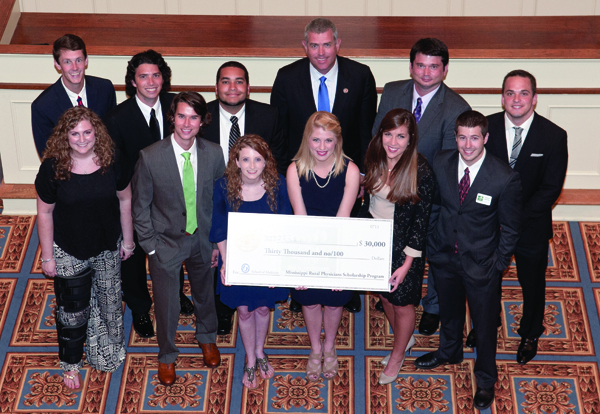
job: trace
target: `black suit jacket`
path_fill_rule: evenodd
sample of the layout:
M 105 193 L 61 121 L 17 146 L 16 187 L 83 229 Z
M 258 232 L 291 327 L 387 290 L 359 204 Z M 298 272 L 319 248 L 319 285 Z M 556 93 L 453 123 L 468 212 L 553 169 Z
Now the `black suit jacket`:
M 520 174 L 523 191 L 523 213 L 522 234 L 519 243 L 545 243 L 553 236 L 552 221 L 552 207 L 560 195 L 566 174 L 568 159 L 567 132 L 545 118 L 536 113 L 526 137 L 514 168 Z M 487 150 L 508 165 L 509 159 L 506 138 L 504 112 L 500 112 L 489 116 L 489 137 L 486 146 Z
M 372 137 L 371 130 L 376 112 L 377 92 L 374 78 L 369 67 L 347 58 L 337 56 L 338 76 L 335 98 L 332 113 L 337 116 L 341 124 L 343 141 L 343 151 L 348 156 L 362 169 L 362 160 Z M 288 147 L 286 160 L 288 164 L 298 151 L 300 145 L 307 120 L 317 110 L 312 90 L 308 57 L 287 65 L 279 70 L 271 92 L 271 105 L 278 108 Z
M 521 186 L 518 173 L 488 152 L 475 179 L 472 184 L 462 205 L 460 203 L 458 183 L 459 152 L 455 150 L 441 150 L 434 157 L 433 168 L 438 184 L 439 196 L 436 201 L 440 206 L 440 212 L 436 221 L 432 223 L 432 234 L 428 237 L 427 258 L 429 262 L 441 267 L 448 263 L 454 254 L 456 242 L 463 268 L 471 279 L 488 280 L 492 277 L 501 275 L 508 265 L 519 238 L 520 220 L 522 206 L 521 197 Z M 478 200 L 479 194 L 492 197 L 488 204 L 485 200 Z
M 247 99 L 245 105 L 245 134 L 255 134 L 260 136 L 268 144 L 277 163 L 277 168 L 280 174 L 285 175 L 286 157 L 286 150 L 281 126 L 279 122 L 278 108 L 252 100 Z M 219 101 L 215 100 L 208 103 L 208 110 L 212 117 L 211 124 L 204 129 L 204 134 L 203 138 L 220 145 L 220 124 Z
M 65 111 L 73 106 L 63 86 L 60 77 L 57 82 L 46 89 L 32 102 L 31 108 L 32 130 L 37 151 L 39 156 L 41 157 L 46 146 L 47 141 L 51 135 L 54 128 Z M 114 86 L 110 80 L 91 76 L 85 76 L 87 101 L 89 108 L 93 111 L 101 118 L 105 116 L 110 110 L 116 106 L 116 96 Z
M 108 114 L 103 120 L 112 139 L 124 155 L 132 172 L 138 160 L 140 151 L 155 142 L 151 135 L 149 126 L 136 101 L 135 97 L 131 97 L 121 103 Z M 170 136 L 170 123 L 167 118 L 167 114 L 169 110 L 175 94 L 169 93 L 164 93 L 160 95 L 161 109 L 163 120 L 163 138 Z

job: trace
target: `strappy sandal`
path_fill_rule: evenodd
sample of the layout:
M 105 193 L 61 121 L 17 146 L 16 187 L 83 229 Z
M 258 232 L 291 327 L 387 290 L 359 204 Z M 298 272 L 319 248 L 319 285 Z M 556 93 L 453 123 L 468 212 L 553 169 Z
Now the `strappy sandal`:
M 269 377 L 268 373 L 269 371 L 268 355 L 265 354 L 264 358 L 256 358 L 256 364 L 259 370 L 259 372 L 260 376 L 264 379 L 269 379 L 273 377 L 274 375 L 274 370 Z
M 339 366 L 335 346 L 335 344 L 331 352 L 324 352 L 324 345 L 322 345 L 323 353 L 323 375 L 325 379 L 330 380 L 334 378 L 338 374 Z
M 318 382 L 322 371 L 322 367 L 321 363 L 322 353 L 314 353 L 310 352 L 306 369 L 306 376 L 307 380 L 311 382 Z M 319 362 L 313 362 L 317 360 Z
M 69 390 L 73 392 L 77 392 L 81 390 L 83 385 L 83 381 L 81 375 L 78 371 L 63 371 L 63 380 L 68 379 L 74 382 L 77 378 L 78 385 L 79 383 L 78 387 L 72 388 L 68 387 L 65 382 L 65 385 Z
M 243 372 L 247 374 L 247 381 L 251 384 L 255 383 L 256 377 L 256 373 L 257 365 L 253 366 L 254 367 L 249 367 L 245 364 L 243 368 Z M 243 382 L 243 385 L 247 388 L 251 390 L 256 389 L 258 386 L 258 381 L 254 387 L 250 387 L 246 386 Z

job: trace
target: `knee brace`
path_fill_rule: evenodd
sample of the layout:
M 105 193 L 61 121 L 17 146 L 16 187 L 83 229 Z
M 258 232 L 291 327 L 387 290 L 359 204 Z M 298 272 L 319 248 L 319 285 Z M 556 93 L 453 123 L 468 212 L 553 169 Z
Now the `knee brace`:
M 84 342 L 86 338 L 87 324 L 89 316 L 89 305 L 91 294 L 92 278 L 94 274 L 94 269 L 88 268 L 73 277 L 66 278 L 58 276 L 54 276 L 54 286 L 56 301 L 56 308 L 55 317 L 58 335 L 59 351 L 59 360 L 72 364 L 78 363 L 82 359 Z

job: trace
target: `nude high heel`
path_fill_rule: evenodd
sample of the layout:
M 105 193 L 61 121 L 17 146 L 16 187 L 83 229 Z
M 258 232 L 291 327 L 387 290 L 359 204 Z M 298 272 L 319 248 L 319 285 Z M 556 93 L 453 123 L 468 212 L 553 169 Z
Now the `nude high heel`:
M 416 342 L 414 335 L 412 335 L 406 347 L 405 352 L 409 352 L 409 355 L 412 355 L 412 349 Z M 379 362 L 385 367 L 388 364 L 391 353 L 387 355 Z

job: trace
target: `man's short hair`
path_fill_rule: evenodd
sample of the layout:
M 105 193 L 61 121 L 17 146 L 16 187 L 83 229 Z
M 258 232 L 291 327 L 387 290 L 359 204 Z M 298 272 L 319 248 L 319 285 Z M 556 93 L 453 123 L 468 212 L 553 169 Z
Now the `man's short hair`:
M 198 138 L 203 136 L 204 130 L 210 123 L 212 119 L 211 115 L 208 111 L 207 103 L 199 93 L 192 91 L 187 91 L 185 92 L 181 92 L 174 97 L 167 115 L 167 118 L 171 125 L 171 132 L 174 132 L 174 119 L 177 109 L 178 103 L 185 103 L 191 107 L 196 114 L 200 116 L 202 124 L 197 135 Z
M 477 111 L 472 110 L 468 110 L 459 115 L 455 123 L 455 134 L 459 133 L 458 132 L 458 128 L 461 127 L 471 128 L 480 127 L 482 137 L 484 138 L 488 132 L 488 120 L 484 115 Z
M 79 37 L 75 35 L 71 34 L 65 34 L 54 42 L 52 51 L 54 59 L 56 63 L 60 64 L 59 60 L 60 56 L 62 50 L 69 50 L 73 51 L 82 50 L 84 57 L 87 58 L 87 53 L 85 44 L 83 40 Z
M 152 64 L 157 65 L 162 75 L 163 81 L 161 92 L 161 94 L 170 90 L 171 84 L 171 70 L 161 54 L 151 49 L 134 55 L 128 63 L 126 75 L 125 79 L 126 93 L 130 98 L 136 95 L 136 87 L 133 86 L 132 81 L 135 81 L 135 74 L 138 67 L 143 64 Z
M 436 38 L 424 38 L 419 40 L 415 43 L 411 49 L 410 54 L 410 63 L 413 63 L 418 53 L 428 56 L 437 56 L 441 57 L 442 63 L 444 68 L 446 67 L 449 61 L 449 54 L 447 46 L 440 40 Z
M 320 18 L 316 18 L 307 24 L 305 28 L 304 37 L 305 42 L 308 42 L 308 33 L 311 32 L 317 34 L 325 33 L 326 31 L 331 30 L 333 34 L 334 42 L 336 42 L 338 37 L 338 32 L 336 27 L 334 23 L 328 19 Z
M 216 78 L 216 82 L 218 85 L 220 78 L 222 68 L 223 69 L 229 67 L 234 67 L 243 70 L 245 79 L 248 85 L 249 83 L 249 74 L 247 69 L 242 63 L 235 61 L 228 61 L 220 66 L 217 72 Z
M 532 90 L 532 94 L 535 95 L 536 93 L 537 88 L 536 79 L 532 74 L 524 70 L 518 69 L 510 72 L 505 76 L 503 81 L 502 88 L 502 93 L 504 93 L 505 89 L 505 85 L 508 78 L 513 77 L 519 77 L 528 78 L 530 81 Z

